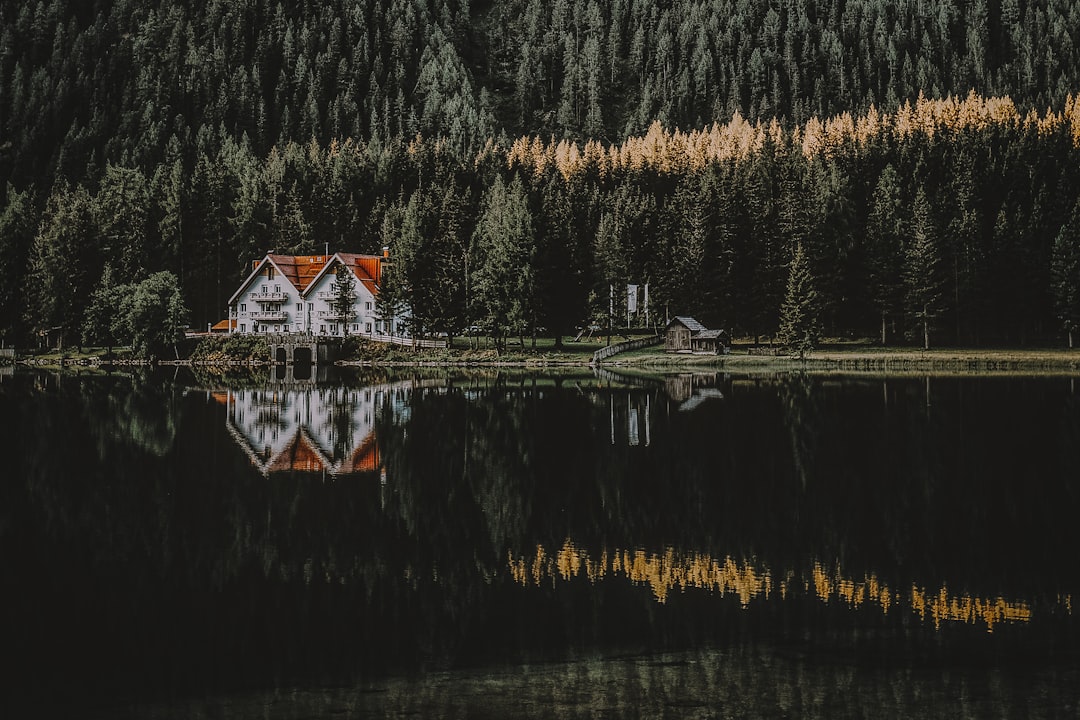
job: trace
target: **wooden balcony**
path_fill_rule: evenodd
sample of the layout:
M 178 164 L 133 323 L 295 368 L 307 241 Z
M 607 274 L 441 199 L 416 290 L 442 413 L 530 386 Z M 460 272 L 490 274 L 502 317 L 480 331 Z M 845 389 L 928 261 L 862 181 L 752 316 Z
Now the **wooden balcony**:
M 259 302 L 284 302 L 287 298 L 287 294 L 283 292 L 261 292 L 259 293 L 255 293 L 249 296 L 252 301 Z
M 250 319 L 255 321 L 272 322 L 283 322 L 287 320 L 287 313 L 284 311 L 253 311 L 248 314 Z

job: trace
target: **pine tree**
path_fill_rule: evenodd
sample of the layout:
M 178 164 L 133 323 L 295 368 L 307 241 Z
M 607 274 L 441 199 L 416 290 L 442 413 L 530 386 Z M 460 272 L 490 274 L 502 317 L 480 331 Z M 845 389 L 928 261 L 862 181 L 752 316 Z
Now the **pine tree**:
M 780 343 L 801 359 L 815 347 L 820 338 L 819 319 L 819 299 L 809 261 L 801 241 L 795 249 L 790 263 L 785 297 L 780 310 L 780 324 L 778 338 Z
M 522 336 L 534 326 L 534 270 L 535 244 L 532 218 L 520 178 L 516 174 L 509 186 L 498 176 L 485 195 L 473 239 L 473 256 L 477 258 L 474 280 L 477 315 L 495 340 L 497 351 L 505 350 L 505 338 L 514 334 Z
M 43 334 L 57 332 L 58 347 L 62 349 L 65 338 L 78 334 L 83 317 L 83 307 L 91 292 L 95 270 L 99 266 L 91 198 L 83 186 L 72 188 L 65 182 L 60 182 L 54 190 L 47 203 L 39 230 L 34 239 L 30 255 L 26 317 L 31 328 Z
M 904 231 L 901 213 L 902 205 L 898 177 L 894 167 L 890 164 L 885 167 L 874 190 L 867 226 L 868 277 L 872 295 L 872 300 L 880 315 L 881 344 L 885 345 L 888 339 L 887 331 L 889 318 L 897 313 L 902 304 L 902 291 L 903 243 Z
M 1074 348 L 1074 334 L 1080 327 L 1080 201 L 1078 201 L 1067 223 L 1063 225 L 1054 242 L 1052 250 L 1050 272 L 1056 313 L 1067 336 L 1069 349 Z
M 940 257 L 937 234 L 930 205 L 924 189 L 920 187 L 917 193 L 913 209 L 912 236 L 905 253 L 903 276 L 909 313 L 921 327 L 924 349 L 930 349 L 930 332 L 933 319 L 938 315 L 941 296 Z
M 356 294 L 355 289 L 355 277 L 351 268 L 344 263 L 339 262 L 335 269 L 335 286 L 331 306 L 334 313 L 340 320 L 342 324 L 342 335 L 348 336 L 349 324 L 355 315 L 354 311 Z
M 9 184 L 6 189 L 7 202 L 0 216 L 0 269 L 0 324 L 0 339 L 21 335 L 22 319 L 19 312 L 25 292 L 21 283 L 35 234 L 37 219 L 30 191 L 17 191 Z
M 101 276 L 90 298 L 82 328 L 82 341 L 88 345 L 105 345 L 109 355 L 114 346 L 123 342 L 126 326 L 122 316 L 122 299 L 131 293 L 133 285 L 120 285 L 117 281 L 111 263 L 107 262 Z

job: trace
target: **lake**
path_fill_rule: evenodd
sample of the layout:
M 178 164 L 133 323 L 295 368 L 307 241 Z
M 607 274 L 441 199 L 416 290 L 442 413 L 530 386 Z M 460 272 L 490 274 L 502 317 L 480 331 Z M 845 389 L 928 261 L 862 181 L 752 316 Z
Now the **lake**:
M 1073 607 L 1080 585 L 1076 518 L 1080 509 L 1080 390 L 1070 377 L 729 375 L 424 371 L 366 371 L 229 377 L 171 371 L 84 376 L 14 372 L 0 377 L 0 442 L 7 465 L 0 491 L 5 717 L 59 715 L 108 718 L 327 717 L 1080 717 L 1080 630 Z

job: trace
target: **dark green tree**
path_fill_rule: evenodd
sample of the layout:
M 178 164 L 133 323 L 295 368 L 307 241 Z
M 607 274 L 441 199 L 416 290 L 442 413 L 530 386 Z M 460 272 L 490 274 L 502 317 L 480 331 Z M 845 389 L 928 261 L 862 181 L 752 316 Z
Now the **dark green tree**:
M 902 272 L 904 260 L 903 242 L 905 237 L 903 205 L 898 176 L 893 165 L 889 164 L 881 173 L 872 197 L 866 232 L 866 251 L 871 299 L 880 316 L 880 334 L 882 346 L 887 343 L 889 319 L 894 318 L 903 308 L 903 285 Z
M 940 274 L 941 265 L 938 235 L 931 208 L 924 189 L 920 187 L 917 192 L 913 208 L 912 234 L 905 252 L 903 275 L 908 311 L 921 331 L 924 349 L 930 349 L 930 331 L 934 320 L 940 312 L 940 307 L 942 280 Z
M 1056 313 L 1062 329 L 1067 335 L 1069 349 L 1074 347 L 1074 334 L 1080 327 L 1080 201 L 1078 201 L 1073 210 L 1069 219 L 1057 235 L 1053 245 L 1051 259 L 1051 281 Z
M 111 356 L 113 346 L 126 342 L 127 324 L 122 311 L 125 298 L 133 292 L 135 284 L 119 284 L 111 264 L 107 262 L 99 280 L 90 297 L 90 301 L 82 327 L 82 342 L 87 345 L 104 345 Z
M 9 340 L 22 336 L 23 319 L 19 310 L 23 303 L 25 291 L 21 285 L 22 275 L 27 264 L 37 225 L 37 215 L 30 190 L 17 191 L 9 184 L 5 191 L 6 203 L 0 217 L 0 338 Z
M 120 312 L 124 334 L 131 341 L 133 350 L 143 357 L 160 357 L 170 346 L 177 357 L 176 345 L 183 337 L 188 314 L 175 275 L 166 270 L 151 275 L 139 283 L 132 285 L 122 301 Z
M 801 359 L 815 347 L 820 338 L 819 315 L 819 299 L 809 261 L 801 242 L 795 248 L 789 268 L 785 297 L 780 310 L 780 323 L 777 341 Z
M 505 350 L 506 337 L 513 335 L 522 337 L 535 328 L 534 287 L 534 268 L 535 244 L 532 217 L 520 178 L 516 174 L 508 186 L 499 175 L 485 194 L 473 239 L 473 251 L 469 254 L 476 259 L 474 278 L 476 316 L 493 337 L 498 351 Z
M 335 280 L 331 308 L 342 324 L 342 334 L 347 337 L 350 323 L 355 316 L 356 285 L 354 272 L 346 263 L 338 262 L 335 268 Z
M 149 184 L 141 171 L 109 164 L 97 193 L 94 197 L 93 209 L 103 257 L 112 262 L 117 273 L 128 282 L 138 281 L 148 272 L 152 265 L 150 243 L 151 237 L 150 220 L 151 204 Z
M 30 328 L 43 336 L 54 335 L 58 348 L 62 349 L 65 339 L 73 337 L 79 339 L 84 306 L 91 292 L 99 263 L 96 240 L 97 232 L 93 221 L 92 200 L 83 186 L 72 187 L 65 182 L 60 182 L 49 197 L 38 232 L 31 247 L 26 318 Z

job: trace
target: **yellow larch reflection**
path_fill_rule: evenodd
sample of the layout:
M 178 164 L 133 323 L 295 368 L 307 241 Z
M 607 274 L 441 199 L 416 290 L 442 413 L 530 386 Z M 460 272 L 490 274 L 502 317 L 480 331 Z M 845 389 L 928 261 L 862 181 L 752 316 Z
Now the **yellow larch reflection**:
M 753 600 L 767 598 L 778 592 L 781 598 L 787 598 L 798 586 L 824 603 L 840 602 L 852 608 L 875 607 L 884 614 L 907 603 L 909 610 L 923 620 L 930 620 L 938 629 L 944 621 L 983 625 L 989 633 L 1000 623 L 1030 622 L 1032 614 L 1031 607 L 1025 601 L 1009 601 L 1002 597 L 980 597 L 951 593 L 945 585 L 934 592 L 914 585 L 906 596 L 895 591 L 873 574 L 858 579 L 846 576 L 838 566 L 831 570 L 816 562 L 808 577 L 797 579 L 791 571 L 776 581 L 770 568 L 756 561 L 738 561 L 729 556 L 719 559 L 700 553 L 680 553 L 670 547 L 658 554 L 641 549 L 602 551 L 597 559 L 568 539 L 556 553 L 552 554 L 539 544 L 533 557 L 508 557 L 512 578 L 522 585 L 569 580 L 584 574 L 591 583 L 597 583 L 609 576 L 626 578 L 636 584 L 649 586 L 658 602 L 664 603 L 672 592 L 694 587 L 722 595 L 736 595 L 744 608 Z M 1058 597 L 1058 606 L 1071 615 L 1071 595 Z

